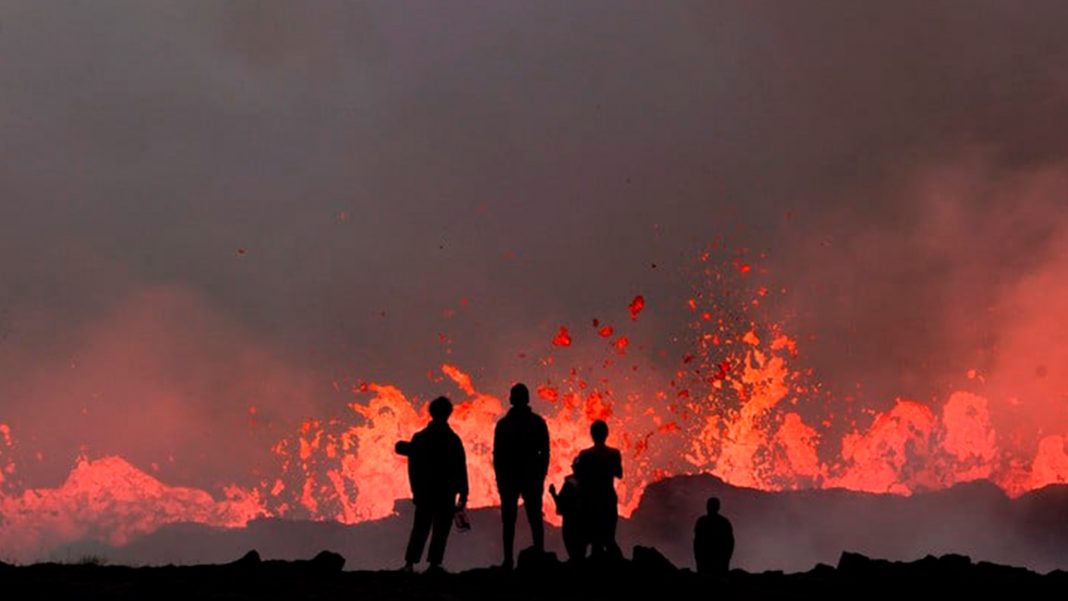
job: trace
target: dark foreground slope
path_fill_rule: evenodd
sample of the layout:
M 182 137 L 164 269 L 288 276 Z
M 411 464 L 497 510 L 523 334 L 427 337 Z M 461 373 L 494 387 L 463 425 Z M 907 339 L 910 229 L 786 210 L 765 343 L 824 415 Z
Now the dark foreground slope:
M 974 562 L 963 556 L 928 557 L 908 564 L 868 559 L 857 554 L 843 554 L 836 567 L 821 564 L 804 573 L 769 572 L 752 574 L 737 570 L 720 579 L 677 569 L 653 549 L 635 550 L 635 561 L 617 564 L 573 567 L 549 562 L 532 568 L 528 562 L 512 574 L 486 568 L 455 574 L 407 574 L 396 572 L 344 572 L 341 556 L 324 552 L 313 560 L 300 562 L 260 561 L 255 553 L 229 565 L 141 568 L 47 564 L 18 567 L 0 565 L 0 587 L 6 599 L 207 599 L 252 600 L 291 599 L 475 600 L 520 599 L 561 601 L 601 599 L 748 599 L 759 598 L 831 599 L 889 595 L 995 595 L 1018 596 L 1068 588 L 1068 573 L 1058 571 L 1043 575 L 1023 569 Z
M 800 573 L 819 563 L 834 564 L 843 550 L 853 550 L 869 556 L 908 561 L 926 556 L 957 553 L 1000 564 L 1023 566 L 1042 572 L 1068 568 L 1068 486 L 1052 486 L 1012 500 L 993 484 L 982 482 L 963 484 L 951 489 L 905 497 L 834 490 L 795 491 L 774 493 L 730 486 L 711 476 L 670 478 L 649 487 L 633 517 L 620 523 L 619 540 L 625 550 L 635 545 L 654 545 L 678 566 L 692 567 L 692 526 L 710 494 L 722 498 L 723 512 L 734 522 L 737 544 L 733 566 L 750 571 L 781 570 Z M 349 569 L 386 569 L 399 567 L 411 520 L 409 503 L 398 503 L 399 516 L 351 526 L 327 522 L 306 522 L 274 519 L 253 521 L 244 529 L 224 530 L 178 523 L 116 549 L 91 542 L 65 547 L 42 559 L 71 562 L 88 555 L 106 558 L 110 564 L 144 565 L 222 563 L 256 548 L 267 558 L 292 559 L 310 557 L 322 549 L 332 549 L 346 558 Z M 499 513 L 495 508 L 471 512 L 472 531 L 451 536 L 445 564 L 455 570 L 484 567 L 501 561 Z M 563 553 L 559 533 L 551 528 L 547 538 L 550 549 Z M 520 547 L 527 544 L 528 531 L 521 518 L 517 541 Z
M 658 547 L 680 565 L 689 565 L 692 521 L 704 511 L 704 499 L 714 495 L 722 499 L 723 513 L 733 521 L 737 542 L 734 566 L 753 571 L 773 569 L 802 572 L 818 562 L 833 563 L 845 549 L 876 557 L 907 561 L 928 555 L 961 554 L 998 564 L 1024 566 L 1041 572 L 1068 568 L 1068 486 L 1051 486 L 1011 499 L 991 482 L 977 481 L 908 497 L 837 490 L 813 490 L 770 492 L 734 487 L 708 476 L 679 477 L 649 486 L 637 511 L 620 527 L 624 540 Z

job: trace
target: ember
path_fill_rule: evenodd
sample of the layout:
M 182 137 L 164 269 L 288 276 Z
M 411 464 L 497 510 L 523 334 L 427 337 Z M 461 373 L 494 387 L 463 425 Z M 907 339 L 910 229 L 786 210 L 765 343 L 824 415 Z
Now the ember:
M 851 490 L 905 494 L 988 478 L 1012 495 L 1068 479 L 1066 436 L 1054 433 L 1036 439 L 1034 448 L 998 435 L 986 398 L 970 391 L 955 391 L 938 408 L 903 398 L 858 426 L 846 412 L 835 413 L 833 399 L 802 363 L 804 347 L 751 301 L 779 288 L 754 282 L 765 276 L 762 269 L 741 269 L 729 259 L 717 267 L 705 257 L 694 296 L 664 304 L 678 307 L 689 333 L 678 339 L 677 366 L 666 382 L 642 353 L 627 353 L 635 333 L 596 322 L 603 356 L 543 362 L 535 394 L 550 407 L 543 411 L 553 439 L 549 481 L 559 481 L 586 440 L 589 422 L 601 418 L 613 425 L 610 443 L 624 451 L 625 477 L 619 488 L 621 515 L 631 514 L 649 483 L 669 475 L 709 473 L 735 485 L 770 490 L 843 487 Z M 204 491 L 167 485 L 119 457 L 79 458 L 66 481 L 56 488 L 23 489 L 17 486 L 17 433 L 0 424 L 0 549 L 6 557 L 31 557 L 63 543 L 88 538 L 120 544 L 174 522 L 191 522 L 221 527 L 240 527 L 259 515 L 354 523 L 393 515 L 395 502 L 410 495 L 404 462 L 393 450 L 395 441 L 409 438 L 428 421 L 426 402 L 389 383 L 351 383 L 353 397 L 345 415 L 330 419 L 310 418 L 273 446 L 278 469 L 254 487 L 225 486 L 217 496 Z M 461 366 L 443 363 L 430 376 L 450 384 L 456 405 L 451 424 L 467 445 L 472 509 L 498 503 L 490 453 L 494 425 L 506 406 L 497 395 L 481 389 L 479 380 Z M 569 329 L 560 326 L 551 347 L 572 347 Z M 646 307 L 643 296 L 636 296 L 627 309 L 632 320 Z M 258 423 L 259 409 L 247 407 L 250 425 Z

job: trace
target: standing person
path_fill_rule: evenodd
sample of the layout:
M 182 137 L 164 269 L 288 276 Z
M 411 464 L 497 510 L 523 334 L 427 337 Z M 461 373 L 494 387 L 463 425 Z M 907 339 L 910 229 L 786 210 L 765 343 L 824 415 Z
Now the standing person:
M 705 574 L 713 574 L 722 576 L 727 574 L 735 543 L 732 526 L 729 520 L 719 513 L 720 507 L 720 500 L 715 497 L 710 497 L 706 503 L 706 515 L 699 517 L 695 525 L 694 546 L 694 554 L 698 573 Z
M 430 565 L 428 572 L 444 571 L 441 566 L 454 514 L 466 506 L 468 494 L 468 482 L 465 451 L 461 440 L 448 424 L 448 419 L 452 412 L 452 402 L 442 395 L 431 402 L 429 408 L 431 420 L 427 427 L 415 434 L 410 442 L 402 441 L 397 443 L 396 453 L 409 457 L 408 470 L 413 499 L 416 508 L 413 526 L 406 552 L 404 571 L 412 571 L 415 564 L 420 562 L 427 537 L 431 536 L 428 558 Z
M 513 567 L 514 540 L 519 498 L 522 498 L 530 527 L 533 547 L 539 554 L 544 552 L 544 531 L 542 507 L 542 500 L 549 463 L 550 447 L 549 433 L 545 420 L 531 410 L 529 392 L 525 384 L 519 383 L 512 387 L 510 394 L 511 409 L 496 425 L 494 436 L 493 463 L 501 504 L 504 556 L 502 567 L 509 570 Z
M 581 451 L 574 462 L 573 469 L 578 481 L 578 487 L 581 492 L 584 516 L 583 521 L 586 531 L 587 539 L 591 546 L 591 556 L 596 557 L 607 554 L 614 559 L 622 556 L 615 538 L 618 515 L 618 499 L 615 489 L 615 479 L 622 478 L 622 464 L 620 450 L 607 446 L 608 426 L 603 420 L 597 420 L 591 426 L 590 431 L 594 446 Z

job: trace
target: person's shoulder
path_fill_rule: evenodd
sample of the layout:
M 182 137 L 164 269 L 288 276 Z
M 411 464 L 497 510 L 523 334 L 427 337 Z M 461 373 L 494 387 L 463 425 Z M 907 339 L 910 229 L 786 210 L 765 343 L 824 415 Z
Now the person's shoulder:
M 505 428 L 515 427 L 517 423 L 521 423 L 523 420 L 522 414 L 518 414 L 513 408 L 506 411 L 502 417 L 498 420 L 497 425 L 499 427 L 507 427 Z

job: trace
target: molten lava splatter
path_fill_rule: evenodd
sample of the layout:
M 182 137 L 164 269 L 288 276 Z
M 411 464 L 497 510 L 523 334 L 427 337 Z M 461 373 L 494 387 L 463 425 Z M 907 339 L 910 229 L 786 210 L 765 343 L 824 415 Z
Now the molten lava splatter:
M 645 300 L 643 296 L 637 295 L 628 306 L 631 320 L 633 321 L 637 320 L 639 314 L 641 313 L 645 306 Z
M 671 338 L 678 343 L 639 340 L 638 350 L 657 347 L 678 357 L 675 369 L 666 374 L 641 352 L 629 352 L 635 332 L 595 322 L 604 356 L 542 362 L 524 378 L 533 383 L 553 438 L 549 479 L 558 483 L 569 472 L 572 459 L 587 444 L 590 421 L 604 418 L 612 428 L 609 442 L 623 450 L 625 477 L 618 486 L 623 516 L 631 514 L 649 483 L 671 475 L 711 473 L 734 485 L 770 490 L 839 487 L 862 491 L 908 494 L 980 478 L 991 480 L 1013 495 L 1052 483 L 1068 482 L 1068 434 L 1046 433 L 1028 446 L 998 437 L 986 398 L 973 392 L 955 391 L 938 407 L 901 398 L 884 412 L 873 412 L 860 426 L 801 364 L 802 346 L 763 311 L 772 288 L 757 281 L 767 272 L 733 256 L 717 264 L 711 251 L 701 255 L 693 293 L 666 305 L 678 307 L 687 331 Z M 55 488 L 23 488 L 16 480 L 16 438 L 10 428 L 0 423 L 0 557 L 37 558 L 62 544 L 87 538 L 120 545 L 173 522 L 192 522 L 219 527 L 240 527 L 259 515 L 356 523 L 394 514 L 396 501 L 410 496 L 404 460 L 394 453 L 394 442 L 409 438 L 428 421 L 426 402 L 391 384 L 362 382 L 352 386 L 353 399 L 341 416 L 309 418 L 273 446 L 278 470 L 253 487 L 228 486 L 215 493 L 167 485 L 118 457 L 79 458 L 65 483 Z M 473 508 L 497 503 L 491 460 L 493 427 L 506 405 L 460 366 L 444 363 L 429 375 L 450 387 L 456 405 L 451 422 L 467 447 Z M 562 326 L 552 340 L 552 347 L 571 347 L 571 333 Z M 646 305 L 640 295 L 627 308 L 633 322 Z M 249 420 L 258 420 L 258 411 L 249 407 Z
M 567 328 L 562 325 L 553 339 L 552 344 L 558 347 L 566 347 L 571 346 L 572 342 L 571 336 Z

